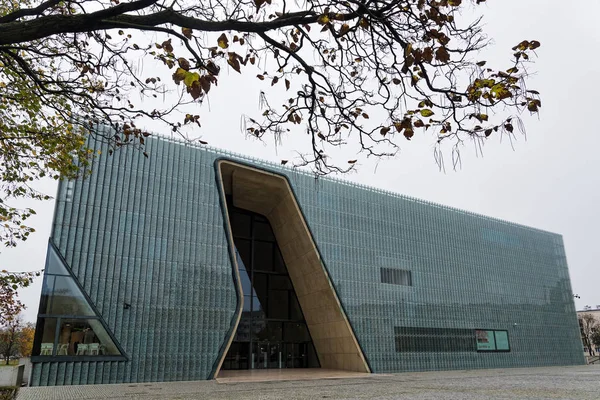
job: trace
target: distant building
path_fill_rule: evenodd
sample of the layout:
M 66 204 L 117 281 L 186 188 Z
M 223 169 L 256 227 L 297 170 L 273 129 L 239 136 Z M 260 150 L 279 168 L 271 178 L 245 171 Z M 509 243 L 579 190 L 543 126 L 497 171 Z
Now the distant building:
M 326 178 L 258 160 L 152 136 L 147 141 L 148 158 L 132 147 L 93 160 L 92 173 L 85 179 L 60 182 L 45 271 L 33 355 L 32 385 L 59 385 L 212 379 L 226 369 L 300 368 L 312 367 L 380 373 L 391 372 L 584 364 L 563 241 L 560 235 L 356 184 Z M 93 149 L 108 154 L 106 144 L 91 142 Z
M 585 355 L 600 355 L 600 346 L 597 346 L 590 342 L 588 338 L 586 337 L 584 325 L 586 323 L 583 319 L 584 315 L 589 315 L 593 317 L 596 322 L 595 327 L 600 330 L 600 305 L 596 305 L 595 308 L 591 306 L 586 306 L 581 310 L 577 312 L 580 328 L 582 341 L 584 349 L 583 350 Z

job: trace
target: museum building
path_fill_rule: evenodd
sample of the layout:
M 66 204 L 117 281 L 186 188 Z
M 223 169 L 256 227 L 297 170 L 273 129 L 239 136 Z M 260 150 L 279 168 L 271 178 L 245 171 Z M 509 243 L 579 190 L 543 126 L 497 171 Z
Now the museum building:
M 150 137 L 146 143 L 147 158 L 138 150 L 127 147 L 93 160 L 89 177 L 60 182 L 49 244 L 33 352 L 32 385 L 93 384 L 214 379 L 227 370 L 321 368 L 372 373 L 584 364 L 584 358 L 563 243 L 560 235 L 344 181 L 315 176 L 307 172 L 162 137 Z M 107 145 L 90 139 L 92 149 L 108 154 Z

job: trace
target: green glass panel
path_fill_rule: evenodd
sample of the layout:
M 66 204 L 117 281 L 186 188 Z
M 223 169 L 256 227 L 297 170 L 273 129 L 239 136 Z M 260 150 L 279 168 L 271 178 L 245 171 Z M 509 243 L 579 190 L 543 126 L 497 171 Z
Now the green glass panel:
M 488 330 L 476 330 L 477 350 L 480 351 L 492 351 L 496 350 L 496 345 L 495 340 L 494 331 Z
M 496 347 L 498 351 L 506 351 L 510 350 L 508 334 L 508 332 L 504 331 L 495 331 L 495 335 Z

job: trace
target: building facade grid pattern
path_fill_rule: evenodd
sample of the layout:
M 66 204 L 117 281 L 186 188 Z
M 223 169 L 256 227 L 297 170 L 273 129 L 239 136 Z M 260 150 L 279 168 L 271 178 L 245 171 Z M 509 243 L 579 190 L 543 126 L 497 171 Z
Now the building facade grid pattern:
M 147 139 L 148 159 L 135 149 L 125 148 L 97 158 L 92 165 L 92 173 L 85 179 L 60 183 L 51 238 L 130 359 L 124 362 L 47 362 L 34 364 L 32 384 L 47 385 L 193 380 L 211 378 L 232 326 L 238 304 L 216 176 L 215 161 L 225 157 L 287 176 L 349 320 L 373 372 L 391 372 L 580 364 L 584 362 L 562 238 L 555 234 L 355 184 L 325 178 L 233 154 L 189 145 L 158 137 Z M 508 330 L 512 350 L 507 353 L 448 352 L 396 352 L 395 327 Z M 413 286 L 382 284 L 380 268 L 396 268 L 411 271 Z M 90 140 L 93 149 L 107 153 L 106 145 Z

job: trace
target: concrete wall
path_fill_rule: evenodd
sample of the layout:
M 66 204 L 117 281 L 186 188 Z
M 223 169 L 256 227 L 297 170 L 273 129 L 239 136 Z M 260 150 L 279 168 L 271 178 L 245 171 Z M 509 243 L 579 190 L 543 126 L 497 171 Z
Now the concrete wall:
M 0 386 L 19 386 L 29 380 L 25 374 L 29 374 L 30 366 L 29 359 L 24 359 L 26 364 L 22 363 L 16 366 L 4 366 L 0 367 Z M 20 369 L 27 370 L 23 372 L 19 383 L 19 373 Z M 26 368 L 27 363 L 28 367 Z

